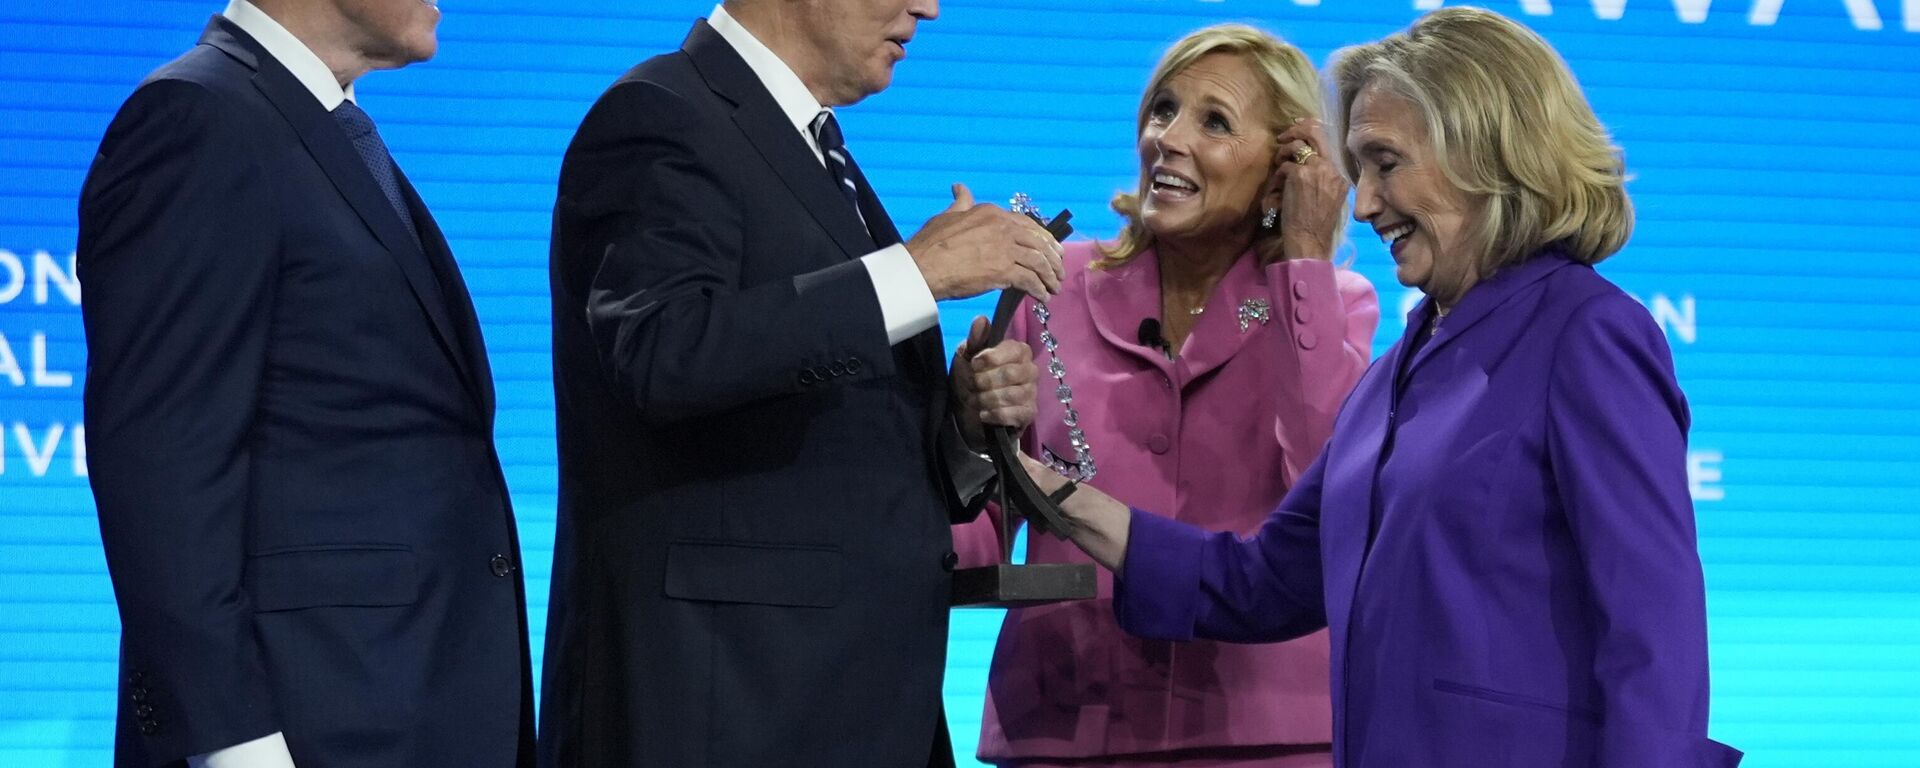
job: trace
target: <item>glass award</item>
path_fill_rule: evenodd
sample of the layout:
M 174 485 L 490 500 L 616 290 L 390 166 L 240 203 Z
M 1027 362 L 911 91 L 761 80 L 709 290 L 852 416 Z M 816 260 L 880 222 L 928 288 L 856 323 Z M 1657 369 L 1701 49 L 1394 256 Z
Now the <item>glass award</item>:
M 1085 563 L 1011 563 L 1014 519 L 1024 519 L 1032 531 L 1067 538 L 1076 527 L 1061 511 L 1057 501 L 1040 490 L 1021 464 L 1018 434 L 1011 428 L 985 424 L 986 452 L 997 472 L 995 497 L 1003 516 L 999 531 L 999 562 L 993 565 L 959 569 L 953 575 L 952 603 L 964 607 L 1017 607 L 1091 598 L 1097 594 L 1095 566 Z M 1053 395 L 1063 404 L 1062 416 L 1074 451 L 1074 465 L 1054 458 L 1048 465 L 1077 482 L 1092 479 L 1096 470 L 1088 441 L 1080 428 L 1058 343 L 1048 327 L 1049 313 L 1044 302 L 1034 301 L 1032 310 L 1039 327 L 1042 351 L 1048 361 L 1046 368 L 1055 383 Z M 1028 295 L 1010 287 L 1002 291 L 993 316 L 986 345 L 991 346 L 1003 340 L 1013 317 Z M 1016 195 L 1009 208 L 1039 223 L 1059 242 L 1072 233 L 1069 210 L 1045 221 L 1026 194 Z

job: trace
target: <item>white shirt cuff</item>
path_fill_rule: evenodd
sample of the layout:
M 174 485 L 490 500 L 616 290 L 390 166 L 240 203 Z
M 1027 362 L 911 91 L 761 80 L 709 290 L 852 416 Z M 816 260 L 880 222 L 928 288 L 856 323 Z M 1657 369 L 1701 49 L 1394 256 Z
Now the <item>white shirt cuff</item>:
M 897 344 L 935 326 L 938 319 L 937 308 L 929 287 L 904 244 L 897 244 L 862 257 L 861 261 L 868 271 L 876 292 L 890 345 Z
M 295 768 L 294 764 L 282 733 L 276 732 L 269 735 L 241 744 L 188 758 L 189 768 Z

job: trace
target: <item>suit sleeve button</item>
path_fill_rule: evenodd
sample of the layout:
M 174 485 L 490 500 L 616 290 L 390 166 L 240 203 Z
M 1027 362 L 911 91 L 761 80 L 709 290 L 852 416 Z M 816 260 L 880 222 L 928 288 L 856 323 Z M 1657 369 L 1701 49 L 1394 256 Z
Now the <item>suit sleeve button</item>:
M 942 569 L 951 573 L 957 566 L 959 562 L 959 558 L 956 552 L 949 550 L 942 557 Z
M 810 369 L 802 369 L 798 375 L 798 380 L 801 385 L 812 385 L 818 381 Z
M 857 374 L 862 370 L 863 362 L 856 356 L 849 356 L 845 363 L 846 369 L 849 374 Z
M 846 366 L 842 361 L 835 361 L 828 365 L 829 374 L 835 377 L 844 375 L 849 372 Z
M 148 692 L 146 688 L 142 687 L 135 687 L 129 693 L 131 700 L 137 703 L 143 703 L 147 701 L 148 697 Z

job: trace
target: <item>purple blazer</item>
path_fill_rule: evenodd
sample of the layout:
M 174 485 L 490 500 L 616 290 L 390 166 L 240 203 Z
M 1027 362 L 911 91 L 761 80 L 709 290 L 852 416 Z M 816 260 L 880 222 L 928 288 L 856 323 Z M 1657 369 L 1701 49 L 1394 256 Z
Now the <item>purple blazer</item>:
M 1592 270 L 1550 250 L 1482 281 L 1448 314 L 1395 381 L 1411 338 L 1405 337 L 1369 369 L 1338 416 L 1326 450 L 1251 538 L 1204 530 L 1135 509 L 1124 575 L 1115 592 L 1120 626 L 1144 637 L 1262 642 L 1330 628 L 1336 764 L 1350 768 L 1732 768 L 1741 753 L 1706 738 L 1709 699 L 1704 590 L 1685 470 L 1687 410 L 1663 335 L 1643 307 Z M 1420 332 L 1433 309 L 1425 301 L 1409 315 L 1409 334 Z
M 1080 421 L 1099 468 L 1094 484 L 1130 504 L 1163 510 L 1174 518 L 1209 529 L 1251 534 L 1320 453 L 1341 403 L 1366 368 L 1379 310 L 1376 295 L 1364 277 L 1324 261 L 1296 260 L 1264 265 L 1247 252 L 1224 273 L 1174 361 L 1139 341 L 1139 322 L 1162 315 L 1158 255 L 1151 249 L 1116 267 L 1094 271 L 1095 243 L 1077 240 L 1066 245 L 1067 281 L 1049 310 Z M 1327 643 L 1324 632 L 1277 644 L 1172 643 L 1128 637 L 1113 621 L 1110 576 L 1101 569 L 1097 599 L 1019 609 L 1007 613 L 992 660 L 978 756 L 996 763 L 1180 752 L 1180 759 L 1219 759 L 1205 750 L 1230 750 L 1250 764 L 1270 764 L 1271 756 L 1331 741 Z M 1028 454 L 1074 456 L 1053 387 L 1042 386 L 1034 426 L 1022 438 Z M 974 522 L 954 528 L 955 549 L 969 566 L 997 560 L 999 514 L 992 508 Z M 1092 562 L 1072 543 L 1042 534 L 1028 539 L 1028 562 Z M 1044 366 L 1037 323 L 1023 310 L 1007 335 L 1032 345 Z M 1240 310 L 1265 305 L 1265 318 L 1239 323 Z M 1246 472 L 1247 466 L 1272 467 L 1274 472 Z

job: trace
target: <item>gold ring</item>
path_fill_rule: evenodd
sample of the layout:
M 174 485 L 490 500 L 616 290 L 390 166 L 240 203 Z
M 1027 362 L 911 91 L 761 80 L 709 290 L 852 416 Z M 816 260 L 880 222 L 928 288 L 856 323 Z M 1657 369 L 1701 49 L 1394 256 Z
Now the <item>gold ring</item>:
M 1310 159 L 1318 154 L 1316 150 L 1310 145 L 1303 144 L 1296 148 L 1292 154 L 1292 159 L 1298 164 L 1306 164 Z

